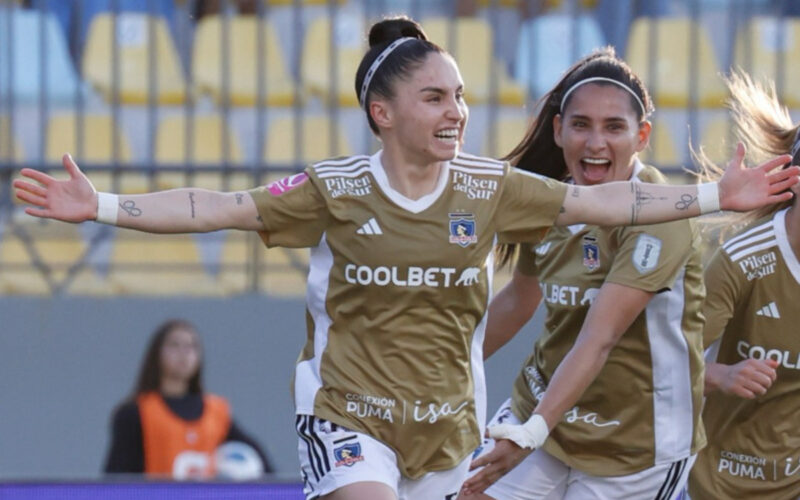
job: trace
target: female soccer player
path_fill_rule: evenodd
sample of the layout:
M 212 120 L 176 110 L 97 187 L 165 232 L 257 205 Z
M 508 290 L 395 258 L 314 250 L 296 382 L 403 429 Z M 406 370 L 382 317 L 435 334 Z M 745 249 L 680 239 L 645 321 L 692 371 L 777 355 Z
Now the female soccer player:
M 480 443 L 486 411 L 482 348 L 492 271 L 492 250 L 496 242 L 538 242 L 552 226 L 582 222 L 611 225 L 661 222 L 723 209 L 747 210 L 787 198 L 779 192 L 796 182 L 800 168 L 769 174 L 785 157 L 750 170 L 735 161 L 718 184 L 677 187 L 625 182 L 593 187 L 572 186 L 517 170 L 505 163 L 459 153 L 469 111 L 463 99 L 464 84 L 452 57 L 427 39 L 419 25 L 405 17 L 376 22 L 369 34 L 370 47 L 357 70 L 355 89 L 370 126 L 384 145 L 375 155 L 325 160 L 281 181 L 244 193 L 220 193 L 191 188 L 133 196 L 98 193 L 68 156 L 63 160 L 71 179 L 62 181 L 28 168 L 22 174 L 38 182 L 15 181 L 18 197 L 36 206 L 27 208 L 28 214 L 76 222 L 95 220 L 155 233 L 209 231 L 227 228 L 259 231 L 267 246 L 312 247 L 307 294 L 307 342 L 296 365 L 294 388 L 301 463 L 307 497 L 337 499 L 453 499 L 467 475 L 470 454 Z
M 680 492 L 688 472 L 687 461 L 705 443 L 699 416 L 702 399 L 702 319 L 699 312 L 703 297 L 702 271 L 697 234 L 690 220 L 631 227 L 605 227 L 578 225 L 555 229 L 537 246 L 522 245 L 513 278 L 491 303 L 484 355 L 491 355 L 529 320 L 542 300 L 547 312 L 543 331 L 515 383 L 512 398 L 501 407 L 490 425 L 490 433 L 509 439 L 488 440 L 473 466 L 486 466 L 465 484 L 465 491 L 476 492 L 471 498 L 522 499 L 648 498 L 667 499 Z M 579 60 L 543 99 L 544 104 L 522 143 L 508 156 L 520 168 L 582 186 L 618 181 L 666 182 L 657 169 L 642 164 L 636 155 L 647 146 L 651 128 L 648 117 L 652 111 L 650 96 L 638 76 L 607 47 Z M 543 419 L 552 431 L 542 447 L 533 452 L 516 435 L 502 432 L 532 417 Z M 484 495 L 479 493 L 509 469 Z
M 699 453 L 689 480 L 689 492 L 692 499 L 745 498 L 796 499 L 800 496 L 800 431 L 797 424 L 797 398 L 800 387 L 800 341 L 797 337 L 797 326 L 800 321 L 796 300 L 800 295 L 800 212 L 797 208 L 797 187 L 793 187 L 791 200 L 747 214 L 733 227 L 741 228 L 717 250 L 706 270 L 707 297 L 702 310 L 705 316 L 704 339 L 707 347 L 706 400 L 702 416 L 708 434 L 708 446 Z M 736 73 L 729 79 L 730 101 L 738 135 L 755 157 L 789 152 L 795 160 L 800 158 L 800 124 L 793 123 L 787 109 L 778 102 L 773 84 L 766 88 L 743 73 Z M 709 178 L 719 173 L 709 168 Z
M 239 428 L 233 420 L 229 405 L 223 398 L 204 392 L 202 379 L 203 367 L 200 339 L 193 325 L 185 320 L 170 320 L 159 326 L 151 337 L 132 396 L 124 401 L 115 411 L 113 418 L 111 444 L 105 464 L 105 473 L 136 473 L 180 479 L 203 479 L 215 476 L 214 451 L 224 442 L 234 441 L 246 443 L 257 452 L 265 469 L 269 471 L 267 459 L 257 444 Z

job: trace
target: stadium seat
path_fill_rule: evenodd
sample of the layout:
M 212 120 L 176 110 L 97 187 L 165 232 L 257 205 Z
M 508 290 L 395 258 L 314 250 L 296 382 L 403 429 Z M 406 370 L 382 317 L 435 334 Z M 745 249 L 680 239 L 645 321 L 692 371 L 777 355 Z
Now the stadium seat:
M 510 78 L 501 61 L 495 59 L 493 53 L 492 27 L 484 19 L 463 17 L 454 19 L 440 18 L 431 18 L 421 21 L 429 39 L 447 49 L 457 61 L 465 83 L 465 97 L 469 103 L 481 103 L 490 102 L 496 99 L 498 104 L 516 106 L 522 105 L 525 100 L 525 92 L 522 86 Z
M 120 294 L 160 296 L 165 295 L 212 296 L 224 295 L 224 290 L 207 274 L 194 238 L 190 235 L 161 235 L 157 238 L 146 237 L 130 232 L 120 232 L 116 237 L 111 255 L 109 279 Z
M 576 16 L 564 14 L 552 14 L 532 18 L 525 22 L 520 29 L 515 66 L 515 77 L 518 82 L 523 82 L 532 96 L 538 98 L 551 89 L 567 69 L 579 58 L 602 46 L 606 43 L 597 21 L 591 16 L 585 14 Z
M 331 21 L 329 17 L 319 17 L 312 22 L 307 31 L 303 46 L 301 71 L 304 87 L 309 94 L 318 96 L 327 102 L 334 94 L 338 105 L 358 107 L 359 103 L 354 88 L 354 77 L 365 51 L 363 35 L 365 28 L 361 16 L 340 14 L 336 19 L 335 36 L 331 47 Z M 333 50 L 336 70 L 335 81 L 331 81 L 331 56 Z
M 264 0 L 267 4 L 271 5 L 280 6 L 291 6 L 295 4 L 297 0 Z M 330 0 L 299 0 L 299 4 L 306 6 L 317 5 L 328 5 L 330 2 Z M 337 4 L 341 5 L 347 4 L 348 0 L 337 0 Z
M 161 172 L 156 175 L 158 189 L 165 189 L 186 186 L 193 186 L 218 190 L 223 188 L 222 174 L 218 171 L 214 172 L 203 172 L 204 167 L 221 167 L 227 158 L 227 164 L 242 164 L 243 156 L 238 139 L 219 114 L 203 115 L 195 115 L 191 123 L 192 133 L 192 152 L 187 158 L 187 125 L 185 116 L 181 114 L 167 117 L 160 122 L 156 136 L 155 157 L 156 162 L 162 165 L 176 164 L 197 166 L 199 170 L 190 174 L 183 172 Z M 250 186 L 249 177 L 238 179 L 236 174 L 231 174 L 229 185 L 231 189 L 245 189 Z M 225 150 L 225 138 L 227 138 L 227 156 Z
M 265 103 L 271 106 L 286 106 L 294 103 L 295 85 L 289 73 L 281 51 L 279 40 L 269 20 L 262 23 L 263 44 L 259 48 L 259 27 L 257 16 L 238 16 L 234 17 L 206 16 L 200 20 L 195 35 L 192 59 L 194 81 L 201 93 L 210 93 L 218 103 L 223 102 L 227 94 L 230 104 L 237 106 L 256 106 L 259 100 L 259 78 L 262 78 Z M 227 33 L 227 52 L 223 48 L 223 33 Z M 263 67 L 259 74 L 259 65 Z
M 797 63 L 800 57 L 800 19 L 789 17 L 782 18 L 768 17 L 757 17 L 752 19 L 740 30 L 735 42 L 734 59 L 736 64 L 758 79 L 768 78 L 775 82 L 781 102 L 790 107 L 800 107 L 800 87 L 796 84 L 800 78 L 800 68 Z
M 19 142 L 11 129 L 11 125 L 8 116 L 0 116 L 0 163 L 7 162 L 12 162 L 21 163 L 24 156 L 21 144 Z
M 507 117 L 502 117 L 494 124 L 494 148 L 491 143 L 493 139 L 487 130 L 483 154 L 493 158 L 498 158 L 511 152 L 513 148 L 517 146 L 524 136 L 530 121 L 529 117 L 519 116 L 511 116 Z
M 654 119 L 648 147 L 643 151 L 639 155 L 642 162 L 659 167 L 677 167 L 682 165 L 684 156 L 685 146 L 679 148 L 671 131 L 670 124 L 664 120 Z
M 700 140 L 700 145 L 708 158 L 717 165 L 724 166 L 731 158 L 735 149 L 736 139 L 733 133 L 733 122 L 726 117 L 719 117 L 709 121 L 703 130 Z
M 302 142 L 300 146 L 300 158 L 296 154 L 297 143 L 296 130 L 296 122 L 292 116 L 281 117 L 273 119 L 269 125 L 265 138 L 264 161 L 269 164 L 306 164 L 336 156 L 345 156 L 353 154 L 347 141 L 346 132 L 341 126 L 334 129 L 338 135 L 334 146 L 331 135 L 332 129 L 332 124 L 329 118 L 324 116 L 302 116 L 300 125 L 302 136 Z
M 115 164 L 126 164 L 132 161 L 131 149 L 127 137 L 121 128 L 115 124 L 111 115 L 105 114 L 86 114 L 81 117 L 83 126 L 80 135 L 82 139 L 79 144 L 78 117 L 75 113 L 61 113 L 51 117 L 48 123 L 45 150 L 45 161 L 52 163 L 60 163 L 63 154 L 69 152 L 79 165 L 111 167 Z M 116 191 L 127 193 L 148 192 L 148 182 L 144 174 L 132 172 L 119 172 L 119 189 L 114 189 L 112 172 L 96 171 L 88 174 L 97 189 L 103 191 Z M 115 130 L 118 143 L 118 150 L 114 152 L 114 140 Z
M 33 104 L 44 98 L 51 104 L 59 107 L 72 102 L 83 89 L 70 58 L 65 39 L 56 19 L 52 14 L 40 14 L 36 11 L 5 8 L 0 7 L 0 88 L 0 95 L 5 96 L 11 95 L 16 104 Z M 10 50 L 8 46 L 9 36 L 13 38 Z M 43 65 L 42 53 L 46 54 Z
M 262 250 L 261 269 L 259 276 L 259 290 L 263 293 L 270 295 L 282 297 L 305 297 L 310 253 L 308 249 L 273 248 L 266 250 Z
M 689 107 L 693 105 L 701 107 L 721 107 L 726 94 L 722 81 L 718 74 L 720 70 L 715 54 L 707 33 L 700 25 L 687 18 L 638 18 L 633 22 L 627 46 L 626 59 L 634 70 L 643 80 L 654 97 L 656 107 Z M 692 56 L 697 58 L 695 65 L 697 74 L 692 73 Z M 696 45 L 693 45 L 694 35 L 696 33 Z M 696 94 L 692 100 L 692 88 Z M 650 60 L 653 51 L 654 60 Z
M 177 51 L 164 18 L 128 12 L 116 15 L 116 22 L 113 14 L 99 14 L 92 20 L 83 54 L 82 63 L 84 77 L 102 93 L 108 102 L 112 102 L 116 93 L 120 102 L 126 104 L 148 104 L 152 98 L 157 104 L 181 104 L 186 96 L 186 86 Z M 117 67 L 119 79 L 115 81 L 115 67 Z M 114 36 L 118 51 L 115 55 Z M 154 58 L 152 72 L 150 57 Z

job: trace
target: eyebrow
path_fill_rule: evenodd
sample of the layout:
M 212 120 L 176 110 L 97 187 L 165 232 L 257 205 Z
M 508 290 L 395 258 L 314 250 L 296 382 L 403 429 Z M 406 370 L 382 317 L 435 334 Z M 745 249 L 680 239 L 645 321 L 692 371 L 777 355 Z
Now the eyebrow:
M 616 116 L 612 116 L 604 119 L 601 121 L 608 122 L 625 122 L 627 121 L 625 117 Z M 568 117 L 570 119 L 579 119 L 591 121 L 593 119 L 586 115 L 575 114 Z
M 430 87 L 425 87 L 421 89 L 420 88 L 420 92 L 432 92 L 443 95 L 447 93 L 445 90 L 439 87 L 432 87 L 428 86 Z M 456 88 L 456 92 L 464 90 L 463 89 L 463 85 L 460 85 Z

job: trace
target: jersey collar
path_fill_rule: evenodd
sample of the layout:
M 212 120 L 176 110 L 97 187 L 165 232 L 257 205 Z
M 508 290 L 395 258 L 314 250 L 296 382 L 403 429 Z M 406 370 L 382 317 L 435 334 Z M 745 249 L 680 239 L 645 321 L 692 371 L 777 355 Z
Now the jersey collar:
M 789 208 L 778 211 L 773 218 L 773 224 L 778 246 L 785 262 L 796 282 L 800 285 L 800 263 L 792 249 L 786 231 L 785 218 Z
M 449 172 L 450 162 L 445 162 L 438 179 L 437 184 L 432 192 L 416 200 L 410 199 L 392 188 L 389 183 L 387 176 L 381 161 L 383 150 L 380 150 L 370 157 L 370 170 L 379 187 L 390 200 L 401 208 L 415 214 L 422 212 L 431 206 L 440 196 L 446 187 L 449 176 Z

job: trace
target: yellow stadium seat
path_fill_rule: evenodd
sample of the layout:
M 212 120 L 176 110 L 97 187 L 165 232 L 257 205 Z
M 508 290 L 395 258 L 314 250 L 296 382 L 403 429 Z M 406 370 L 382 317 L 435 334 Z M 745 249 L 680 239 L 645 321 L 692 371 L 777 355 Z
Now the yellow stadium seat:
M 82 60 L 84 78 L 95 86 L 105 97 L 107 101 L 112 101 L 115 90 L 114 67 L 119 70 L 117 82 L 120 103 L 147 104 L 151 99 L 150 80 L 154 77 L 154 101 L 161 104 L 175 104 L 183 102 L 186 96 L 186 86 L 177 51 L 164 19 L 141 14 L 124 12 L 118 15 L 115 28 L 112 14 L 98 14 L 93 20 L 90 27 Z M 152 49 L 154 60 L 154 70 L 151 75 L 150 53 Z M 115 55 L 112 34 L 115 33 L 118 51 Z
M 10 120 L 8 116 L 0 116 L 0 162 L 13 161 L 19 163 L 21 163 L 23 159 L 23 152 L 22 147 L 13 133 L 11 129 Z
M 680 166 L 683 162 L 683 153 L 685 147 L 679 148 L 670 130 L 670 126 L 666 121 L 655 119 L 647 148 L 639 154 L 641 160 L 646 164 L 650 164 L 658 167 L 663 166 L 673 167 Z
M 287 106 L 294 102 L 295 85 L 289 73 L 280 48 L 279 40 L 270 22 L 266 21 L 262 24 L 263 45 L 258 47 L 259 35 L 258 20 L 256 16 L 243 16 L 231 17 L 227 21 L 219 16 L 206 16 L 199 22 L 196 32 L 192 60 L 194 80 L 200 92 L 211 94 L 217 102 L 223 102 L 226 86 L 230 104 L 237 106 L 253 106 L 258 104 L 259 94 L 259 78 L 262 78 L 265 103 L 274 106 Z M 227 54 L 223 57 L 222 33 L 227 33 Z M 263 66 L 260 75 L 258 66 Z
M 277 6 L 289 6 L 294 5 L 296 0 L 263 0 L 267 4 Z M 299 4 L 306 6 L 317 5 L 328 5 L 330 2 L 330 0 L 300 0 Z M 337 0 L 336 4 L 342 5 L 346 4 L 348 0 Z
M 190 125 L 192 130 L 192 149 L 190 157 L 186 156 L 187 124 L 185 115 L 176 115 L 165 118 L 160 122 L 156 136 L 155 157 L 156 162 L 163 165 L 174 164 L 191 164 L 199 168 L 194 173 L 181 172 L 159 172 L 156 177 L 159 190 L 187 186 L 193 186 L 217 190 L 221 189 L 224 185 L 221 172 L 204 172 L 204 167 L 221 167 L 226 157 L 230 164 L 242 164 L 243 156 L 238 138 L 218 114 L 211 115 L 195 115 Z M 239 174 L 229 174 L 228 189 L 245 189 L 252 187 L 248 176 Z M 227 138 L 227 155 L 223 138 Z
M 626 59 L 636 73 L 640 75 L 654 97 L 656 107 L 691 107 L 691 88 L 695 88 L 696 100 L 694 104 L 701 107 L 721 107 L 727 92 L 719 75 L 719 65 L 708 35 L 699 24 L 684 18 L 647 18 L 641 17 L 633 22 L 627 46 Z M 691 70 L 690 57 L 696 57 L 697 75 L 692 75 Z M 651 60 L 651 43 L 655 43 L 655 60 Z M 697 45 L 692 48 L 693 32 L 696 28 Z
M 110 263 L 109 279 L 121 294 L 162 296 L 167 295 L 216 296 L 224 295 L 224 291 L 205 271 L 197 245 L 191 235 L 160 235 L 156 237 L 143 237 L 131 232 L 120 232 L 115 240 Z
M 0 240 L 0 294 L 45 296 L 52 294 L 54 282 L 47 279 L 42 271 L 34 265 L 34 260 L 29 249 L 21 239 L 7 230 Z
M 310 253 L 308 249 L 273 248 L 262 252 L 261 264 L 262 269 L 259 275 L 259 282 L 260 290 L 270 295 L 282 297 L 305 297 Z
M 735 64 L 741 67 L 757 79 L 768 78 L 775 82 L 781 102 L 789 107 L 800 107 L 800 87 L 796 84 L 800 78 L 800 68 L 797 63 L 800 58 L 800 18 L 786 17 L 781 19 L 770 17 L 757 17 L 752 19 L 740 31 L 737 37 L 734 52 Z
M 494 148 L 491 143 L 493 138 L 487 131 L 484 147 L 484 155 L 494 158 L 498 158 L 507 155 L 520 143 L 524 136 L 530 121 L 528 117 L 515 116 L 499 118 L 494 127 Z
M 336 130 L 338 136 L 334 148 L 331 135 L 333 125 L 327 116 L 304 116 L 301 123 L 302 135 L 301 155 L 298 159 L 295 153 L 296 143 L 295 122 L 292 116 L 275 118 L 269 125 L 265 139 L 264 162 L 282 164 L 297 163 L 306 164 L 337 156 L 347 156 L 352 154 L 351 149 L 347 141 L 345 130 L 339 126 Z
M 522 105 L 525 100 L 525 92 L 523 87 L 511 79 L 501 61 L 495 59 L 493 52 L 493 40 L 491 26 L 484 19 L 463 17 L 454 19 L 442 18 L 432 18 L 424 20 L 422 24 L 429 39 L 446 49 L 453 55 L 461 71 L 465 86 L 465 96 L 469 103 L 484 103 L 496 98 L 499 104 L 515 106 Z
M 733 133 L 733 124 L 729 119 L 720 117 L 710 121 L 703 130 L 700 141 L 700 145 L 708 158 L 717 165 L 722 166 L 726 165 L 733 155 L 736 143 L 736 139 Z
M 255 234 L 236 231 L 229 231 L 223 245 L 220 260 L 220 268 L 217 280 L 222 288 L 229 294 L 239 294 L 250 290 L 251 276 L 255 275 L 255 271 L 252 267 L 252 249 L 254 244 L 261 246 L 260 239 L 257 243 L 258 238 Z
M 127 138 L 121 128 L 115 124 L 111 115 L 103 114 L 87 114 L 82 117 L 82 144 L 79 144 L 78 123 L 79 117 L 72 113 L 62 113 L 51 117 L 48 123 L 45 153 L 45 161 L 60 164 L 63 153 L 70 153 L 78 164 L 98 165 L 111 167 L 115 163 L 123 164 L 132 162 L 132 152 Z M 103 191 L 117 191 L 125 193 L 138 193 L 148 191 L 148 181 L 144 174 L 132 172 L 119 172 L 119 189 L 113 189 L 113 176 L 111 172 L 89 172 L 88 176 L 97 189 Z M 114 150 L 115 131 L 117 139 L 117 151 Z
M 341 16 L 337 17 L 335 33 L 335 45 L 336 77 L 335 86 L 331 79 L 331 25 L 330 18 L 325 16 L 318 18 L 311 23 L 306 34 L 303 48 L 301 69 L 303 82 L 307 92 L 320 97 L 327 102 L 331 97 L 331 93 L 335 93 L 336 100 L 340 106 L 360 106 L 354 88 L 354 78 L 359 65 L 365 51 L 365 45 L 363 37 L 364 27 L 362 18 L 358 16 Z

